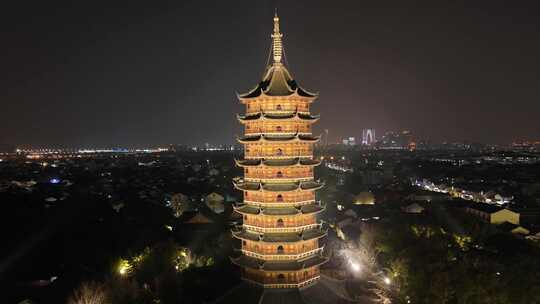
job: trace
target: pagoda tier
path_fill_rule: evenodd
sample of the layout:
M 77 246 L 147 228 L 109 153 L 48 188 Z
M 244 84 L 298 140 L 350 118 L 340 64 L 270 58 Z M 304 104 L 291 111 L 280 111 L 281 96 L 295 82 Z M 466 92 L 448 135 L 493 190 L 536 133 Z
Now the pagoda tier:
M 311 123 L 298 121 L 255 121 L 251 122 L 245 123 L 245 135 L 251 137 L 265 134 L 268 135 L 287 135 L 289 136 L 297 134 L 302 135 L 307 135 L 311 134 Z
M 244 171 L 244 180 L 250 182 L 258 182 L 262 183 L 275 182 L 294 182 L 309 181 L 313 179 L 313 171 L 312 167 L 306 166 L 294 166 L 292 167 L 286 167 L 282 168 L 278 167 L 262 168 L 263 167 L 245 168 Z
M 233 206 L 234 210 L 242 216 L 242 226 L 232 230 L 233 237 L 240 241 L 239 256 L 231 260 L 241 267 L 243 278 L 269 288 L 287 288 L 304 286 L 316 281 L 320 274 L 319 266 L 326 261 L 320 241 L 327 233 L 317 216 L 325 210 L 325 205 L 316 201 L 316 191 L 322 188 L 325 184 L 314 179 L 314 167 L 320 165 L 320 161 L 313 159 L 313 146 L 321 138 L 312 135 L 312 126 L 320 117 L 310 114 L 310 105 L 317 96 L 300 87 L 286 68 L 281 62 L 282 48 L 277 15 L 274 20 L 273 46 L 274 62 L 268 66 L 260 83 L 247 93 L 238 95 L 240 102 L 246 105 L 246 114 L 238 115 L 237 119 L 245 126 L 244 135 L 238 138 L 238 142 L 244 145 L 244 160 L 235 160 L 237 166 L 242 167 L 244 176 L 232 179 L 234 187 L 243 192 L 243 203 Z
M 302 158 L 312 158 L 313 152 L 313 142 L 291 142 L 287 143 L 279 142 L 258 142 L 245 144 L 244 153 L 244 159 L 258 159 L 262 158 L 269 159 L 279 159 Z
M 301 288 L 312 284 L 320 278 L 320 272 L 318 267 L 312 267 L 297 271 L 289 271 L 279 272 L 256 269 L 245 267 L 247 268 L 243 268 L 242 275 L 244 280 L 264 287 L 265 288 Z M 297 303 L 288 301 L 291 303 Z
M 274 192 L 258 191 L 244 191 L 244 203 L 257 206 L 266 207 L 300 206 L 315 203 L 316 196 L 314 191 L 293 191 L 278 193 Z
M 243 241 L 242 249 L 235 248 L 235 251 L 240 252 L 247 256 L 253 257 L 262 260 L 274 261 L 293 260 L 301 259 L 315 255 L 322 254 L 324 250 L 324 246 L 321 246 L 317 240 L 313 240 L 309 241 L 304 241 L 291 244 L 289 243 L 269 243 L 265 244 L 249 241 Z
M 269 114 L 281 115 L 288 114 L 292 112 L 297 112 L 305 114 L 309 114 L 309 105 L 312 101 L 307 100 L 298 98 L 284 98 L 280 97 L 278 98 L 269 98 L 259 99 L 259 98 L 247 100 L 242 100 L 240 101 L 246 105 L 246 115 L 251 115 L 256 114 L 262 112 Z

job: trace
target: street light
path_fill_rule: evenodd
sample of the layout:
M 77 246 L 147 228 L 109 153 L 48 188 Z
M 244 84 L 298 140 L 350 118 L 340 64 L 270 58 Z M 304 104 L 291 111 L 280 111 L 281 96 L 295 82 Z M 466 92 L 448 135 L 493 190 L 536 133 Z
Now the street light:
M 390 278 L 386 277 L 384 277 L 384 280 L 383 278 L 385 284 L 390 285 L 391 283 L 391 282 Z

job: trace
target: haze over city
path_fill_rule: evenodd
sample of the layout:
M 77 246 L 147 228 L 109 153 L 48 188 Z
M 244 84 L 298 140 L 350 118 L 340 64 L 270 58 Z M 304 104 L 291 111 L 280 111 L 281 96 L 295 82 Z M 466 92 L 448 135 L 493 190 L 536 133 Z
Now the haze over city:
M 278 9 L 288 33 L 284 39 L 286 61 L 290 62 L 293 75 L 308 89 L 320 92 L 320 100 L 313 107 L 325 117 L 315 129 L 315 134 L 329 128 L 329 140 L 334 143 L 347 136 L 359 137 L 363 128 L 375 128 L 381 135 L 388 130 L 410 130 L 416 137 L 438 141 L 464 141 L 505 144 L 518 140 L 538 140 L 540 125 L 535 119 L 540 113 L 538 80 L 540 71 L 538 30 L 539 20 L 535 10 L 525 6 L 511 7 L 504 0 L 485 3 L 410 4 L 399 1 L 382 4 L 354 1 L 336 4 L 325 1 L 294 2 L 278 1 L 256 2 L 250 1 L 220 2 L 180 1 L 148 5 L 147 1 L 130 1 L 128 6 L 118 3 L 77 3 L 56 7 L 46 3 L 9 2 L 2 10 L 3 42 L 5 46 L 0 52 L 2 110 L 0 116 L 0 142 L 17 146 L 38 147 L 79 147 L 136 146 L 174 144 L 233 143 L 233 134 L 241 134 L 233 115 L 241 111 L 234 94 L 255 86 L 253 75 L 259 75 L 267 59 L 269 44 L 266 20 Z

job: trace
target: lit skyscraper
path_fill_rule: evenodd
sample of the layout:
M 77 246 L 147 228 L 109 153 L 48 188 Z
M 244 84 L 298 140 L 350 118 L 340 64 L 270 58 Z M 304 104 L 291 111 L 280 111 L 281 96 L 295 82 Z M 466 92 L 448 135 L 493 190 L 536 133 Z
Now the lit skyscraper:
M 362 145 L 372 145 L 376 140 L 375 133 L 375 129 L 363 129 L 362 136 Z

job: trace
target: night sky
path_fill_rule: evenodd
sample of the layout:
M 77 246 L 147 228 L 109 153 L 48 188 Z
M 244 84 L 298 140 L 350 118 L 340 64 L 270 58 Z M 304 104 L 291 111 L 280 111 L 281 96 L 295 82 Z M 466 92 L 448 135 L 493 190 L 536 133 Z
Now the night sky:
M 362 128 L 376 128 L 378 135 L 387 130 L 411 130 L 416 137 L 434 140 L 465 140 L 488 143 L 508 143 L 514 140 L 540 139 L 540 59 L 539 10 L 520 1 L 484 2 L 490 6 L 465 6 L 457 3 L 439 7 L 413 6 L 410 1 L 383 2 L 387 6 L 373 7 L 380 1 L 171 1 L 133 1 L 102 5 L 92 1 L 77 1 L 69 6 L 56 7 L 48 1 L 9 1 L 17 4 L 1 6 L 0 91 L 0 143 L 37 147 L 78 147 L 145 146 L 169 144 L 233 143 L 235 135 L 241 132 L 234 115 L 243 110 L 236 98 L 235 91 L 244 92 L 259 82 L 268 54 L 274 7 L 278 7 L 289 69 L 303 87 L 321 93 L 312 110 L 322 116 L 315 132 L 329 128 L 331 142 L 348 135 L 360 137 Z

